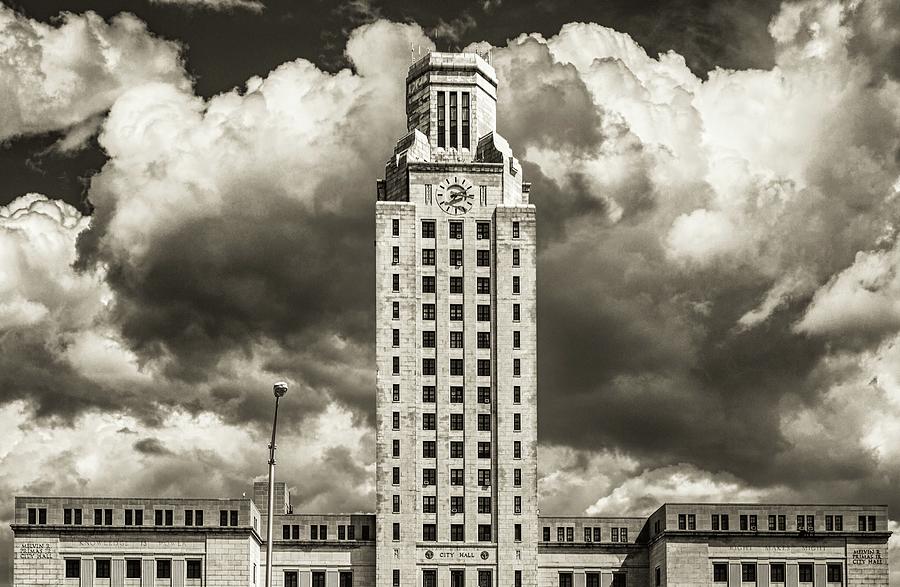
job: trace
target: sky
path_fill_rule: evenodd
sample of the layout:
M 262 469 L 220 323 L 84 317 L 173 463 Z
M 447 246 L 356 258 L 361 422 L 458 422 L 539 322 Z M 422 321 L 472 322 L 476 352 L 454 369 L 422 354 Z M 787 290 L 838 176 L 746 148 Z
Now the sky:
M 353 512 L 374 510 L 374 184 L 405 125 L 403 86 L 411 48 L 458 50 L 490 47 L 500 82 L 497 128 L 520 158 L 538 215 L 539 488 L 542 514 L 646 515 L 664 501 L 862 502 L 890 505 L 893 529 L 900 529 L 900 134 L 900 4 L 890 0 L 521 2 L 490 0 L 425 3 L 248 0 L 0 1 L 0 431 L 0 548 L 10 553 L 13 494 L 237 496 L 265 472 L 274 380 L 292 385 L 280 411 L 278 475 L 292 487 L 295 512 Z M 900 581 L 900 545 L 892 541 L 893 580 Z M 0 580 L 11 575 L 9 558 L 1 557 Z

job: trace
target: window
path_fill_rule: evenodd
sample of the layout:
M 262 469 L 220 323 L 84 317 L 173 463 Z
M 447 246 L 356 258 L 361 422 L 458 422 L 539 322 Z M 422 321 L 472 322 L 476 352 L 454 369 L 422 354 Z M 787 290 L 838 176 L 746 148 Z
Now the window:
M 291 532 L 291 528 L 290 525 L 284 525 L 282 526 L 283 532 L 283 539 L 286 540 L 290 539 Z
M 655 585 L 660 587 L 661 583 L 661 569 L 658 565 L 656 568 L 655 566 Z
M 458 321 L 463 320 L 463 304 L 450 304 L 450 321 Z
M 435 249 L 422 249 L 422 265 L 429 266 L 435 265 L 435 261 L 436 257 Z
M 566 541 L 569 542 L 573 542 L 574 540 L 574 527 L 566 527 Z
M 400 357 L 395 355 L 392 359 L 392 374 L 395 375 L 399 375 L 400 373 Z
M 156 562 L 156 578 L 171 578 L 171 560 L 167 559 L 158 559 Z
M 520 223 L 517 221 L 513 221 L 512 226 L 512 237 L 515 238 L 520 238 Z
M 111 563 L 110 559 L 95 559 L 95 578 L 111 578 Z
M 436 417 L 435 413 L 423 413 L 423 430 L 436 430 Z
M 490 524 L 478 524 L 478 541 L 490 541 L 492 536 L 492 530 Z
M 513 358 L 513 376 L 521 376 L 521 361 L 519 358 L 515 358 L 514 360 Z
M 481 487 L 489 487 L 491 484 L 491 473 L 490 469 L 478 469 L 478 485 Z
M 490 250 L 486 249 L 476 250 L 476 265 L 480 267 L 490 267 Z
M 459 249 L 450 249 L 449 254 L 449 263 L 451 267 L 461 267 L 463 264 L 463 251 Z
M 399 485 L 400 481 L 400 468 L 398 467 L 393 467 L 392 470 L 392 484 L 395 485 Z
M 446 92 L 440 91 L 437 94 L 437 146 L 443 149 L 446 145 L 445 101 Z M 395 570 L 394 584 L 399 587 L 399 570 Z
M 619 542 L 618 531 L 619 530 L 616 526 L 615 528 L 611 528 L 611 542 Z
M 464 513 L 464 496 L 450 496 L 450 504 L 451 514 Z M 463 471 L 459 469 L 460 473 Z
M 423 541 L 436 541 L 437 539 L 436 524 L 428 523 L 423 524 L 422 531 L 422 537 Z
M 490 376 L 491 372 L 490 359 L 477 359 L 477 376 Z
M 195 559 L 187 559 L 186 562 L 186 578 L 191 579 L 198 579 L 202 578 L 202 571 L 201 560 Z
M 449 334 L 450 338 L 449 343 L 451 348 L 463 348 L 464 344 L 463 332 L 459 331 L 451 331 Z
M 347 525 L 347 536 L 348 540 L 355 540 L 355 526 L 351 525 Z
M 395 402 L 399 402 L 400 400 L 400 385 L 398 384 L 393 384 L 392 387 L 392 401 Z
M 543 541 L 545 542 L 549 542 L 551 537 L 550 528 L 551 527 L 543 527 L 542 536 Z
M 437 587 L 436 570 L 434 569 L 427 569 L 423 571 L 423 587 Z
M 768 530 L 771 531 L 775 531 L 777 526 L 776 525 L 776 516 L 774 515 L 769 515 L 768 518 Z
M 520 570 L 515 570 L 514 573 L 514 586 L 512 587 L 522 587 L 522 571 Z M 599 583 L 598 583 L 596 587 L 599 587 Z
M 423 315 L 422 316 L 423 320 L 435 320 L 436 311 L 435 310 L 435 304 L 422 304 Z
M 477 427 L 478 431 L 490 432 L 491 428 L 491 418 L 490 414 L 477 414 Z
M 490 239 L 490 222 L 482 222 L 480 221 L 476 223 L 476 238 L 479 240 Z
M 711 529 L 714 530 L 719 530 L 719 515 L 717 514 L 712 514 L 711 517 Z
M 477 277 L 477 288 L 476 290 L 478 294 L 490 294 L 490 277 Z
M 422 448 L 423 446 L 423 458 L 436 458 L 436 441 L 423 441 Z
M 322 540 L 327 540 L 328 529 L 327 525 L 319 525 L 319 539 Z
M 755 563 L 742 563 L 741 568 L 742 582 L 756 582 L 756 572 L 757 568 Z
M 400 226 L 399 219 L 394 218 L 393 220 L 392 218 L 392 236 L 397 237 L 399 236 L 399 232 Z
M 520 277 L 518 276 L 513 276 L 512 287 L 512 293 L 515 294 L 520 294 Z
M 521 387 L 517 385 L 518 386 L 514 386 L 513 391 L 513 403 L 517 404 L 521 403 Z
M 400 345 L 400 330 L 398 329 L 393 329 L 392 332 L 392 346 L 395 347 L 399 347 Z
M 423 485 L 436 485 L 436 469 L 432 468 L 423 468 Z
M 461 441 L 450 441 L 450 458 L 463 458 L 464 443 Z
M 515 525 L 514 523 L 514 540 L 518 542 L 522 542 L 522 526 L 520 523 L 516 523 Z
M 393 575 L 393 587 L 400 587 L 400 573 L 399 569 L 394 569 L 392 573 Z M 394 539 L 399 541 L 399 534 L 398 537 Z M 398 527 L 399 530 L 399 525 L 394 524 Z M 439 128 L 440 128 L 444 125 L 440 125 Z M 443 135 L 441 134 L 439 137 Z M 441 94 L 443 93 L 438 93 Z M 441 146 L 443 145 L 438 145 Z
M 520 321 L 520 304 L 513 304 L 513 321 L 517 321 L 516 322 Z
M 73 525 L 74 512 L 77 512 L 78 517 L 78 521 L 74 523 L 81 525 L 81 509 L 64 508 L 64 516 L 63 523 L 66 525 Z
M 513 331 L 513 348 L 518 350 L 521 346 L 521 332 L 517 330 Z
M 423 496 L 423 513 L 436 513 L 436 496 Z
M 392 318 L 395 319 L 399 319 L 400 317 L 399 306 L 399 302 L 394 301 L 396 302 L 392 302 Z
M 361 540 L 368 541 L 370 538 L 370 527 L 367 525 L 365 525 L 361 527 L 362 537 L 361 535 Z
M 463 414 L 455 413 L 450 415 L 450 431 L 460 431 L 464 430 L 464 421 Z
M 313 571 L 311 574 L 311 587 L 326 587 L 326 576 L 325 572 L 319 571 Z
M 827 583 L 842 583 L 843 576 L 842 569 L 842 564 L 829 563 L 827 566 Z
M 486 386 L 479 386 L 477 389 L 477 399 L 478 403 L 489 404 L 491 401 L 491 388 Z
M 462 222 L 454 221 L 449 221 L 449 238 L 454 239 L 463 239 L 463 226 Z
M 422 401 L 425 403 L 436 403 L 436 390 L 435 386 L 427 386 L 423 386 L 422 391 Z
M 720 516 L 721 522 L 721 529 L 724 530 L 729 530 L 729 518 L 728 514 L 723 514 Z
M 450 113 L 449 132 L 449 148 L 457 148 L 458 144 L 457 125 L 457 92 L 449 92 L 449 109 Z
M 479 304 L 477 307 L 477 321 L 491 321 L 491 306 L 486 304 Z
M 602 540 L 602 528 L 600 527 L 595 527 L 593 530 L 593 542 L 601 542 Z
M 449 277 L 449 293 L 454 294 L 463 294 L 463 281 L 462 277 Z
M 399 247 L 395 246 L 393 247 L 392 248 L 392 264 L 397 266 L 400 262 L 400 251 Z
M 394 292 L 398 292 L 400 288 L 400 278 L 399 274 L 394 273 L 392 276 L 392 291 Z
M 465 587 L 465 575 L 463 570 L 450 570 L 450 587 Z
M 478 570 L 478 587 L 492 587 L 492 572 L 489 570 Z M 488 535 L 490 528 L 488 525 Z M 479 526 L 479 536 L 481 531 Z
M 785 563 L 770 563 L 770 582 L 775 583 L 781 583 L 785 582 Z
M 843 520 L 841 515 L 825 515 L 825 531 L 843 531 Z
M 463 403 L 464 399 L 464 388 L 461 386 L 450 386 L 450 403 Z
M 352 587 L 353 583 L 352 578 L 352 571 L 339 571 L 339 580 L 338 587 Z
M 298 574 L 296 571 L 285 571 L 284 576 L 284 587 L 299 587 Z
M 677 521 L 678 529 L 681 530 L 685 530 L 686 528 L 686 514 L 678 514 Z
M 778 531 L 785 531 L 786 529 L 786 516 L 784 515 L 778 515 L 777 518 L 777 527 Z
M 813 564 L 799 564 L 799 582 L 813 582 Z
M 521 469 L 519 468 L 515 468 L 514 471 L 514 486 L 516 487 L 520 487 L 521 485 Z
M 520 250 L 518 249 L 513 249 L 512 254 L 512 265 L 517 268 L 520 264 Z
M 478 458 L 491 458 L 491 442 L 477 442 L 477 450 Z
M 626 579 L 627 575 L 624 573 L 613 573 L 611 587 L 626 587 Z
M 393 412 L 392 413 L 392 429 L 397 430 L 400 428 L 400 413 L 399 411 L 395 411 Z
M 461 126 L 461 148 L 466 149 L 470 149 L 470 132 L 469 109 L 469 98 L 470 96 L 468 92 L 461 92 L 461 116 L 460 120 Z
M 514 496 L 514 513 L 517 514 L 521 514 L 522 510 L 522 505 L 521 496 Z
M 591 542 L 592 533 L 590 527 L 584 527 L 584 542 Z
M 559 587 L 573 587 L 573 577 L 572 573 L 559 573 Z
M 727 563 L 713 563 L 713 582 L 727 582 L 728 578 L 728 567 Z
M 516 459 L 521 459 L 521 441 L 514 441 L 514 445 L 513 458 Z
M 310 525 L 310 539 L 313 540 L 317 540 L 318 538 L 318 525 Z
M 400 524 L 398 523 L 393 523 L 392 534 L 392 538 L 395 542 L 400 540 Z
M 423 358 L 422 363 L 422 374 L 427 376 L 436 374 L 436 360 L 433 358 Z
M 491 514 L 491 497 L 487 496 L 479 496 L 478 499 L 478 513 L 483 514 Z
M 600 587 L 600 574 L 595 572 L 588 572 L 585 576 L 585 587 Z
M 450 469 L 450 484 L 454 486 L 462 486 L 464 483 L 464 469 Z M 461 453 L 458 458 L 462 457 Z M 462 511 L 460 508 L 458 511 Z M 458 499 L 462 499 L 461 497 Z
M 450 541 L 464 541 L 464 524 L 451 524 L 450 531 Z
M 557 541 L 560 542 L 564 542 L 565 532 L 565 528 L 563 527 L 558 527 L 557 530 Z
M 126 559 L 125 564 L 125 574 L 126 578 L 141 578 L 141 559 Z
M 463 359 L 450 359 L 450 376 L 462 376 L 464 373 L 464 364 Z
M 688 526 L 688 530 L 695 530 L 696 528 L 696 518 L 695 514 L 688 514 L 687 517 Z
M 422 277 L 422 293 L 436 293 L 436 280 L 435 276 L 430 276 L 426 275 Z
M 80 559 L 65 559 L 65 578 L 80 578 Z
M 431 220 L 422 220 L 422 239 L 431 239 L 435 238 L 435 221 Z

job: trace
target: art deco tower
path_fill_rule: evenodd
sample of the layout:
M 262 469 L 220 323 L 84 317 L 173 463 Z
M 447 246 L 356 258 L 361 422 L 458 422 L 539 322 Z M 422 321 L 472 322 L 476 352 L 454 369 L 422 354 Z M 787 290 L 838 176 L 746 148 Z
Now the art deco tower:
M 493 67 L 477 53 L 431 53 L 410 66 L 406 82 L 407 134 L 399 140 L 377 187 L 376 220 L 377 492 L 377 586 L 536 586 L 538 541 L 536 479 L 536 346 L 535 209 L 529 202 L 529 184 L 523 182 L 521 166 L 495 129 L 497 80 Z

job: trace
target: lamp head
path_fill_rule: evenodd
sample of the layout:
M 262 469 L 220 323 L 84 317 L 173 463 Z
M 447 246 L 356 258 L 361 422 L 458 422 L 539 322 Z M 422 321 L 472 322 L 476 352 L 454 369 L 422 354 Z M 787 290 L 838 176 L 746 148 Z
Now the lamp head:
M 273 392 L 276 398 L 280 398 L 284 396 L 288 391 L 288 387 L 287 383 L 283 382 L 276 382 L 273 387 Z

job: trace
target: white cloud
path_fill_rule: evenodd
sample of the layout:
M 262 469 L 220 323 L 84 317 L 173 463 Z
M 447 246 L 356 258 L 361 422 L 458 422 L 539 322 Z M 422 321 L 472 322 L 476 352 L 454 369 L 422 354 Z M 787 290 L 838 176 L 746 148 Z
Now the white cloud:
M 4 81 L 0 90 L 0 141 L 23 135 L 71 129 L 75 132 L 61 147 L 70 150 L 95 131 L 101 119 L 96 116 L 104 113 L 125 90 L 150 80 L 158 80 L 185 89 L 191 87 L 181 63 L 179 45 L 152 36 L 142 21 L 127 13 L 116 16 L 108 23 L 92 11 L 81 15 L 63 13 L 59 26 L 51 26 L 26 18 L 0 3 L 0 76 Z

